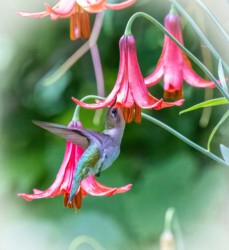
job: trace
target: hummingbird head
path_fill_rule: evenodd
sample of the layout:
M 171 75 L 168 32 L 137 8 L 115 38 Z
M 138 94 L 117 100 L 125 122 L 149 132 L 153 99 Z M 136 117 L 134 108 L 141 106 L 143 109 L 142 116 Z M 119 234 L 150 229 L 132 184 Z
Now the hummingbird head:
M 113 105 L 108 109 L 106 117 L 105 129 L 107 130 L 115 128 L 120 128 L 124 129 L 125 125 L 125 122 L 122 109 L 120 108 L 115 108 Z

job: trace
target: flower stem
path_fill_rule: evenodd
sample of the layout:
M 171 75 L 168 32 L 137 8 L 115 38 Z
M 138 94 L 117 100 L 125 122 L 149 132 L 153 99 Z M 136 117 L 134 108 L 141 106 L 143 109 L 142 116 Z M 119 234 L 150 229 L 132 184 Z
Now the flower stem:
M 155 118 L 152 117 L 144 113 L 142 113 L 142 117 L 147 120 L 154 123 L 162 128 L 166 130 L 190 146 L 194 148 L 205 155 L 212 159 L 218 163 L 223 165 L 229 167 L 229 164 L 228 164 L 223 160 L 207 150 L 195 143 L 190 140 L 172 128 L 160 121 Z
M 167 209 L 165 216 L 165 220 L 164 231 L 167 232 L 171 232 L 172 230 L 172 223 L 175 211 L 176 210 L 172 207 L 168 208 L 170 209 Z
M 205 43 L 209 50 L 210 50 L 217 60 L 218 60 L 221 58 L 217 51 L 216 51 L 214 47 L 209 41 L 196 23 L 191 17 L 184 9 L 176 0 L 170 0 L 182 14 L 187 20 L 189 23 L 193 28 L 199 36 L 204 43 Z M 227 71 L 229 74 L 229 67 L 226 62 L 222 60 L 222 63 L 224 67 Z M 218 25 L 215 21 L 216 26 L 218 27 Z M 196 1 L 199 3 L 200 5 L 200 1 Z M 221 28 L 220 30 L 222 32 L 223 32 Z M 203 7 L 203 4 L 200 6 Z M 211 18 L 213 17 L 211 16 L 210 16 Z M 224 35 L 226 34 L 224 33 L 223 33 Z M 214 21 L 216 20 L 212 20 Z M 228 38 L 228 35 L 227 36 Z
M 95 73 L 96 80 L 97 84 L 97 94 L 100 96 L 104 96 L 104 83 L 103 72 L 101 64 L 100 55 L 99 50 L 97 44 L 96 44 L 90 48 L 92 59 L 94 69 Z
M 105 250 L 105 249 L 98 241 L 93 238 L 90 237 L 86 235 L 79 235 L 81 236 L 77 236 L 71 243 L 68 249 L 68 250 L 72 250 L 79 249 L 80 246 L 83 245 L 87 245 L 91 247 L 92 249 L 99 250 Z
M 79 118 L 79 111 L 81 107 L 82 106 L 77 105 L 75 109 L 74 114 L 72 120 L 73 121 L 77 121 L 81 120 Z M 97 99 L 104 100 L 104 97 L 102 97 L 94 95 L 90 95 L 86 96 L 80 100 L 83 102 L 86 100 L 91 99 Z
M 183 51 L 189 56 L 191 60 L 195 62 L 205 73 L 216 85 L 219 90 L 226 99 L 229 100 L 229 94 L 225 92 L 221 85 L 220 85 L 218 81 L 213 75 L 206 67 L 203 63 L 201 63 L 199 59 L 198 59 L 187 49 L 172 35 L 155 19 L 149 15 L 143 12 L 138 12 L 133 15 L 130 18 L 126 26 L 125 33 L 123 34 L 128 35 L 132 34 L 131 29 L 132 25 L 134 21 L 137 17 L 143 17 L 152 23 L 165 34 L 180 47 L 182 51 Z
M 104 15 L 104 11 L 99 13 L 96 16 L 95 22 L 90 36 L 89 40 L 83 44 L 80 48 L 63 63 L 52 75 L 45 80 L 45 84 L 48 85 L 50 85 L 54 83 L 65 73 L 85 54 L 89 49 L 96 45 L 101 29 L 103 21 Z

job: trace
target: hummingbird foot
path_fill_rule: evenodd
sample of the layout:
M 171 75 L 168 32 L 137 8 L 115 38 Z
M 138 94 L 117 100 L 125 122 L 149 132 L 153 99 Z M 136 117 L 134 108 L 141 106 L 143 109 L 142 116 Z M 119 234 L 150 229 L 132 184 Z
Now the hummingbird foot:
M 71 201 L 70 201 L 69 197 L 71 196 L 67 193 L 64 194 L 64 205 L 65 207 L 74 208 L 74 207 L 78 209 L 80 209 L 82 204 L 82 192 L 80 187 L 79 190 L 76 195 L 75 195 Z

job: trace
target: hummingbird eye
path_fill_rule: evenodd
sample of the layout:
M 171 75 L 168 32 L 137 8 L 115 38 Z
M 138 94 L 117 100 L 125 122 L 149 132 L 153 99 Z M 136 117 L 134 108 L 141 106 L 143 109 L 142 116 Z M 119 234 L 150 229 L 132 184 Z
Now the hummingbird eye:
M 111 110 L 112 115 L 114 115 L 114 117 L 117 113 L 117 108 Z

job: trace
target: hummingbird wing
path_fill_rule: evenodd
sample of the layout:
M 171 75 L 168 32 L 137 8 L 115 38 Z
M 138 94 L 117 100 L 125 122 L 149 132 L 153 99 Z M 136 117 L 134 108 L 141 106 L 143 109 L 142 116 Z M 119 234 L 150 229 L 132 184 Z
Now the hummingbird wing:
M 66 126 L 52 123 L 37 121 L 33 121 L 34 124 L 55 134 L 79 146 L 85 150 L 89 145 L 91 141 L 95 140 L 101 144 L 101 140 L 100 136 L 101 133 L 90 130 L 88 130 L 80 128 L 75 128 L 73 129 Z

